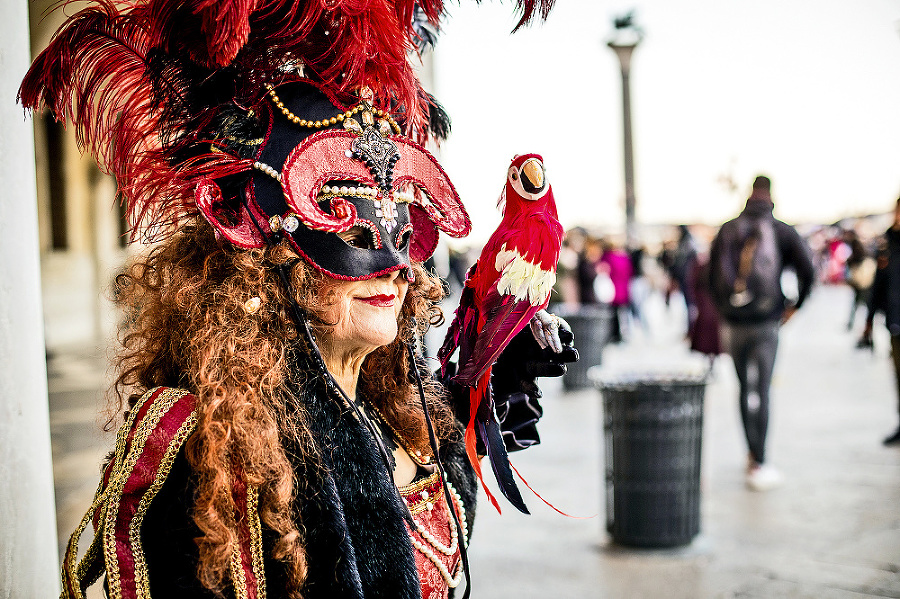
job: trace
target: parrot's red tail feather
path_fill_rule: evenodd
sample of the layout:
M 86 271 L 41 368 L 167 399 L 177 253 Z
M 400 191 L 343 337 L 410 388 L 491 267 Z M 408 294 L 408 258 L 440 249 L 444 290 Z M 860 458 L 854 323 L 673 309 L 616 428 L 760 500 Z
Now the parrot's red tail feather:
M 476 387 L 470 388 L 470 415 L 464 436 L 466 450 L 469 460 L 484 491 L 488 499 L 499 513 L 502 513 L 498 502 L 488 488 L 484 481 L 482 472 L 481 463 L 477 454 L 477 442 L 475 430 L 475 422 L 481 397 L 483 397 L 490 380 L 490 376 L 486 376 L 481 379 Z
M 574 516 L 562 511 L 556 507 L 534 490 L 512 463 L 510 461 L 510 466 L 518 477 L 534 495 L 553 510 L 564 516 L 575 519 L 590 519 L 594 518 L 598 515 L 596 514 L 589 516 Z

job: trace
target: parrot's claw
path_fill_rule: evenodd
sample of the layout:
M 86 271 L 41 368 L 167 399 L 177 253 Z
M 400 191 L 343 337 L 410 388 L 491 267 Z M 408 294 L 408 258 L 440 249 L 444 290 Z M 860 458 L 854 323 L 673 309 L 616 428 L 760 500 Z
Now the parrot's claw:
M 556 353 L 561 353 L 563 350 L 563 345 L 559 335 L 560 327 L 570 331 L 568 324 L 559 317 L 544 310 L 540 310 L 535 315 L 530 322 L 530 327 L 533 335 L 539 346 L 543 349 L 551 348 Z

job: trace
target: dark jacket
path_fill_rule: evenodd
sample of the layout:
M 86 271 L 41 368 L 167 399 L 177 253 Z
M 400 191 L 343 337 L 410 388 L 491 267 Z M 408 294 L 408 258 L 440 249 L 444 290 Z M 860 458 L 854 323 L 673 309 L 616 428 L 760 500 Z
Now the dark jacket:
M 771 308 L 764 312 L 751 317 L 737 316 L 728 308 L 732 290 L 731 286 L 736 277 L 740 255 L 745 242 L 761 221 L 769 221 L 774 229 L 781 261 L 779 272 L 789 269 L 795 270 L 798 281 L 798 297 L 793 307 L 799 308 L 810 293 L 814 279 L 814 268 L 807 245 L 793 227 L 772 216 L 773 203 L 762 199 L 749 199 L 744 209 L 738 217 L 723 224 L 713 241 L 710 251 L 710 288 L 713 298 L 723 318 L 731 324 L 748 324 L 766 322 L 781 319 L 786 306 L 786 299 L 778 282 L 773 282 L 778 288 L 759 290 L 769 295 L 780 298 Z
M 890 227 L 884 235 L 878 254 L 878 265 L 872 286 L 868 307 L 867 323 L 870 327 L 876 312 L 882 312 L 885 317 L 885 323 L 891 335 L 900 335 L 900 231 Z

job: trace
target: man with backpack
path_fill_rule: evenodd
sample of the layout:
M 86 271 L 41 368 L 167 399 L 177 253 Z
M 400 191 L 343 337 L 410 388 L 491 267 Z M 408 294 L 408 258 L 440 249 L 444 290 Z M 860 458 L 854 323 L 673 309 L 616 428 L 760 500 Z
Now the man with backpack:
M 770 192 L 771 182 L 767 176 L 757 176 L 753 183 L 752 192 L 739 216 L 723 224 L 710 249 L 710 292 L 723 321 L 726 346 L 733 359 L 740 387 L 740 409 L 749 452 L 746 482 L 750 489 L 760 491 L 768 490 L 780 485 L 783 476 L 766 462 L 765 445 L 769 413 L 769 391 L 777 349 L 780 326 L 790 318 L 808 296 L 814 280 L 814 270 L 807 245 L 793 227 L 772 217 L 773 205 Z M 798 278 L 798 297 L 793 303 L 787 301 L 781 286 L 781 274 L 786 269 L 792 269 Z

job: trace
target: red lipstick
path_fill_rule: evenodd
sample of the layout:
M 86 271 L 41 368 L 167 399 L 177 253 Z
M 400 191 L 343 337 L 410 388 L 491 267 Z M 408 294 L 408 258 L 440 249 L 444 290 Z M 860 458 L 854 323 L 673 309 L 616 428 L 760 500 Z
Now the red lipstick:
M 381 294 L 372 296 L 357 298 L 358 300 L 377 307 L 393 307 L 396 296 L 394 295 L 388 295 Z

